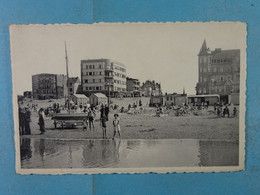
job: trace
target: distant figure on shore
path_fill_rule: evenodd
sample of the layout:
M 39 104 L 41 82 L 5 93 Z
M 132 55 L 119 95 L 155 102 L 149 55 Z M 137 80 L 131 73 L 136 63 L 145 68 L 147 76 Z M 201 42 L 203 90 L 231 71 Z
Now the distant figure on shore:
M 139 107 L 141 107 L 142 106 L 142 102 L 140 98 L 139 103 Z
M 25 113 L 24 117 L 25 121 L 24 119 L 25 125 L 25 134 L 30 135 L 31 133 L 30 123 L 31 121 L 31 113 L 29 109 L 29 107 L 25 107 Z
M 106 119 L 108 122 L 109 109 L 108 105 L 105 105 L 105 113 Z
M 24 110 L 20 107 L 19 108 L 19 131 L 20 135 L 24 135 L 25 133 L 25 116 L 24 118 L 25 114 Z
M 236 117 L 237 115 L 237 109 L 238 108 L 234 107 L 233 112 L 233 116 Z
M 128 106 L 128 110 L 129 112 L 131 108 L 131 104 L 129 104 Z
M 120 130 L 121 132 L 120 126 L 119 115 L 118 114 L 114 114 L 114 118 L 113 122 L 114 130 L 113 139 L 112 137 L 113 141 L 117 132 L 118 134 L 120 139 L 121 139 Z
M 225 117 L 225 115 L 228 115 L 229 118 L 230 116 L 229 110 L 227 106 L 228 105 L 226 105 L 223 111 L 223 117 Z
M 86 130 L 87 132 L 88 120 L 89 119 L 85 118 L 83 120 L 83 131 L 85 131 Z M 91 132 L 91 129 L 90 130 Z
M 91 108 L 89 108 L 88 112 L 89 126 L 91 131 L 92 126 L 94 131 L 95 128 L 94 123 L 95 112 L 94 114 L 94 112 Z
M 100 119 L 104 117 L 105 115 L 105 108 L 103 104 L 101 105 L 100 114 Z
M 44 134 L 45 130 L 44 113 L 44 111 L 42 107 L 39 111 L 39 120 L 38 124 L 40 127 L 40 128 L 41 134 L 40 132 L 41 135 Z
M 105 114 L 100 120 L 100 124 L 102 128 L 103 134 L 103 139 L 107 139 L 106 132 L 106 119 Z

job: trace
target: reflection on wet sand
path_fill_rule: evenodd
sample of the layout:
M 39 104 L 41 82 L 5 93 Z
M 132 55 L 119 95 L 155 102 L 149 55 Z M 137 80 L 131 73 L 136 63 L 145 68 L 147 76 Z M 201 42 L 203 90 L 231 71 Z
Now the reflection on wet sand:
M 138 167 L 162 167 L 205 166 L 233 166 L 238 165 L 238 142 L 232 141 L 213 141 L 189 139 L 142 140 L 64 140 L 44 139 L 22 138 L 20 142 L 21 144 L 21 168 L 100 168 L 115 167 L 119 168 Z

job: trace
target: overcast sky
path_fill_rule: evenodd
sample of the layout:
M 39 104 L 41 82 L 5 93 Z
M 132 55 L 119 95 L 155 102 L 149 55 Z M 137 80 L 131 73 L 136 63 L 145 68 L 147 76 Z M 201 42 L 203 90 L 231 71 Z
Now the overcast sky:
M 159 23 L 155 24 L 149 23 L 119 24 L 121 23 L 107 24 L 84 24 L 76 25 L 72 24 L 54 25 L 15 25 L 11 26 L 11 48 L 12 70 L 15 94 L 22 94 L 24 91 L 33 89 L 31 75 L 42 73 L 52 73 L 65 74 L 65 59 L 64 42 L 67 42 L 70 76 L 80 76 L 80 60 L 85 59 L 108 58 L 124 63 L 127 68 L 127 76 L 139 79 L 143 82 L 148 79 L 161 83 L 163 92 L 173 93 L 172 92 L 182 93 L 184 86 L 188 94 L 195 94 L 195 87 L 198 80 L 198 54 L 204 39 L 206 39 L 207 45 L 212 51 L 216 48 L 229 49 L 242 49 L 241 62 L 244 62 L 245 55 L 246 36 L 245 25 L 241 23 L 218 23 Z

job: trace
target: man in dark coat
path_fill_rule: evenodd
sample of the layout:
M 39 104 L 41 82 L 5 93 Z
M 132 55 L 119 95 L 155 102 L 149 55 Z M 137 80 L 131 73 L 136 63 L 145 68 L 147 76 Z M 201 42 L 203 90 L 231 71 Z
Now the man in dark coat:
M 24 111 L 20 106 L 19 108 L 19 131 L 20 135 L 24 135 L 25 133 L 25 122 L 24 119 L 25 121 L 24 115 L 25 115 Z
M 31 133 L 30 123 L 31 121 L 31 113 L 28 107 L 25 108 L 25 113 L 24 117 L 25 121 L 24 119 L 25 125 L 25 133 L 28 135 L 32 134 Z
M 106 120 L 108 121 L 109 108 L 107 104 L 105 107 L 105 112 Z
M 39 120 L 38 124 L 40 127 L 40 128 L 41 134 L 40 132 L 41 135 L 44 134 L 45 130 L 44 116 L 43 113 L 44 113 L 42 107 L 39 111 Z

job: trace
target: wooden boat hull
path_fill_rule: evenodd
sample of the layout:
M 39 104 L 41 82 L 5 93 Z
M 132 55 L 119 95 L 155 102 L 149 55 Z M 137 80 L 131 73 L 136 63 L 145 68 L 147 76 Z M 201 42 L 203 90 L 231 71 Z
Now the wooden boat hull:
M 56 130 L 57 126 L 58 125 L 60 125 L 63 130 L 65 126 L 71 126 L 73 128 L 80 125 L 83 125 L 83 119 L 85 119 L 87 118 L 87 114 L 85 113 L 61 113 L 53 115 L 52 120 L 54 120 L 54 126 Z

